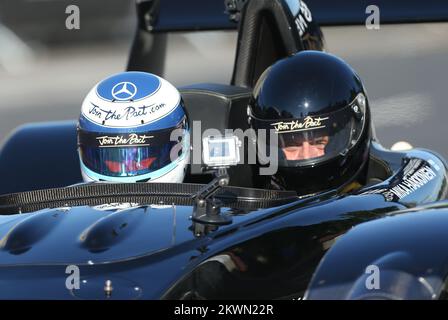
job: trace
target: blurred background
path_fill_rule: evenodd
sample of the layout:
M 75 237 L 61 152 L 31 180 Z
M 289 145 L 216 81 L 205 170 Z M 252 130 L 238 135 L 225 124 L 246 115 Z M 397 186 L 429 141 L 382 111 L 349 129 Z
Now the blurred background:
M 125 70 L 136 24 L 134 2 L 130 0 L 80 0 L 76 1 L 54 0 L 0 0 L 0 139 L 4 139 L 10 131 L 19 125 L 27 122 L 77 119 L 83 99 L 92 86 L 106 76 Z M 435 150 L 448 158 L 447 126 L 444 120 L 448 118 L 446 95 L 448 91 L 448 23 L 417 23 L 405 24 L 381 25 L 380 30 L 369 30 L 364 26 L 342 26 L 322 28 L 330 52 L 340 56 L 356 69 L 364 81 L 371 103 L 374 122 L 379 140 L 387 147 L 400 140 L 405 140 L 416 146 Z M 236 31 L 213 31 L 209 32 L 178 32 L 169 35 L 165 67 L 167 79 L 178 86 L 200 82 L 230 83 L 236 45 Z M 80 30 L 67 30 L 64 24 L 68 15 L 64 12 L 69 4 L 76 4 L 80 9 Z

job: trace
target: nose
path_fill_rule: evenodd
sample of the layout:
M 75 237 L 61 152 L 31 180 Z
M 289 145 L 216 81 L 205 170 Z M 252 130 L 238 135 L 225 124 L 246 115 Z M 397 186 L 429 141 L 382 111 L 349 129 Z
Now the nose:
M 308 141 L 304 141 L 302 145 L 302 159 L 309 159 L 311 155 L 310 145 Z

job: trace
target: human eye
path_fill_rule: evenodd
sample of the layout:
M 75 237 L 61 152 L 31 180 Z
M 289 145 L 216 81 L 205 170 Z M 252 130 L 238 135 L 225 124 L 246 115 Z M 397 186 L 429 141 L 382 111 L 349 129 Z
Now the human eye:
M 316 147 L 323 148 L 328 144 L 328 138 L 324 137 L 319 137 L 321 138 L 316 138 L 313 142 L 313 143 Z

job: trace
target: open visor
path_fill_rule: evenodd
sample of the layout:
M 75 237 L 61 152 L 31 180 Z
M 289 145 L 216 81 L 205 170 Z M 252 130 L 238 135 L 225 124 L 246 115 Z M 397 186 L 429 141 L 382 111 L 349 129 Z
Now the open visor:
M 365 120 L 365 103 L 357 103 L 361 99 L 356 99 L 353 103 L 336 112 L 332 113 L 301 118 L 284 120 L 263 120 L 252 116 L 252 120 L 255 127 L 264 130 L 258 133 L 258 149 L 263 148 L 262 152 L 270 159 L 272 152 L 278 152 L 279 167 L 293 167 L 316 164 L 346 153 L 358 142 L 363 131 Z
M 185 148 L 189 143 L 188 127 L 183 123 L 176 127 L 168 129 L 143 133 L 134 133 L 118 134 L 86 132 L 82 130 L 79 131 L 78 138 L 81 160 L 87 168 L 98 174 L 111 177 L 130 177 L 147 174 L 158 170 L 167 166 L 176 160 L 186 151 Z

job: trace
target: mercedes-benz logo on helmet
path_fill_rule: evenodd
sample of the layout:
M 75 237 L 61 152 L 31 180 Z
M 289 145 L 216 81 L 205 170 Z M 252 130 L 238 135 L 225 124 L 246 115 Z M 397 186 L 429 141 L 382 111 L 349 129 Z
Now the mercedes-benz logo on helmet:
M 137 88 L 134 83 L 128 82 L 120 82 L 113 87 L 111 93 L 115 100 L 129 100 L 133 98 L 136 94 L 137 92 Z

